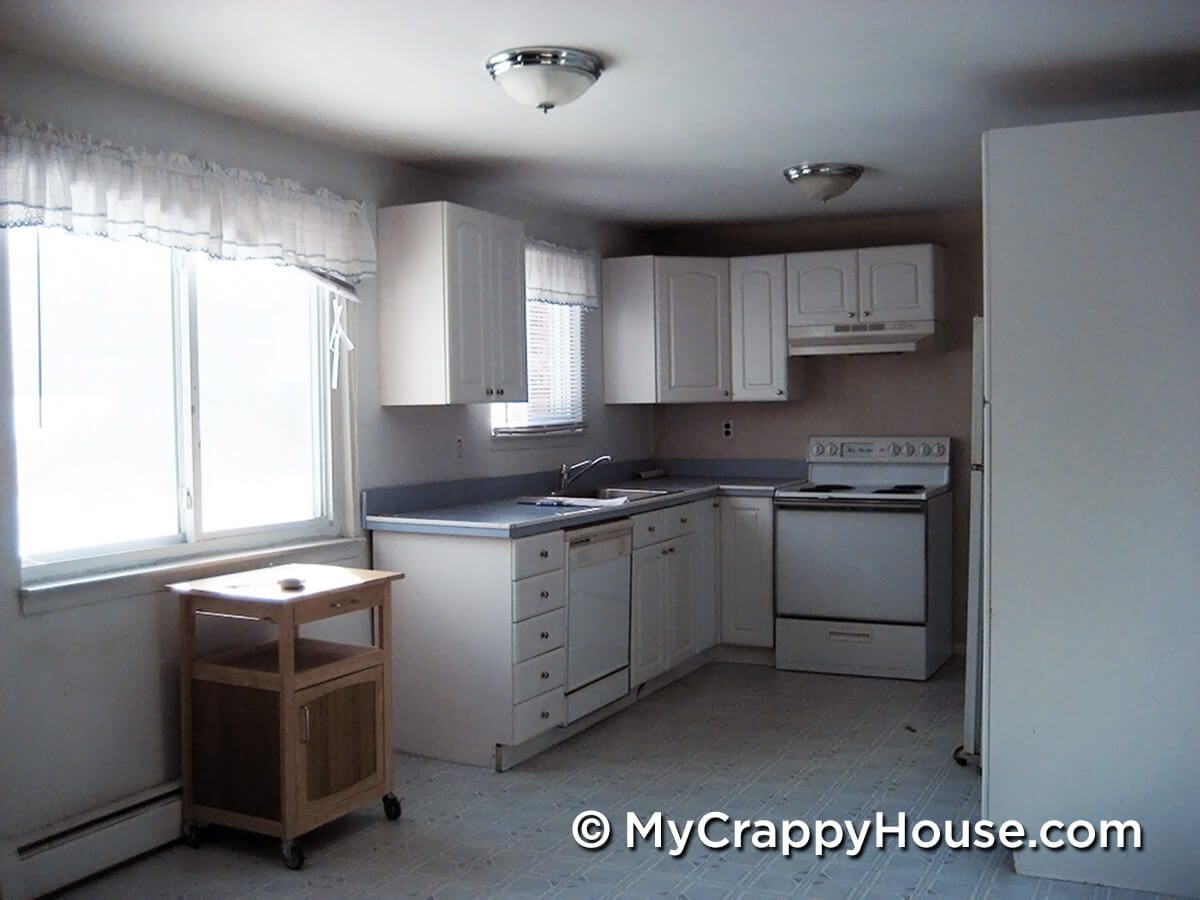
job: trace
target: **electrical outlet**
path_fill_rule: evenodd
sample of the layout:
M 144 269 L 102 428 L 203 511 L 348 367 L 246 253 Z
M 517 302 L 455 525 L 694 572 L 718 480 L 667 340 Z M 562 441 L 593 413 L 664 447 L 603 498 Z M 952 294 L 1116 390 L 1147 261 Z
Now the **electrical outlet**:
M 733 435 L 733 424 L 731 420 L 725 420 L 722 425 L 722 430 L 724 438 L 731 438 Z
M 464 454 L 464 440 L 462 436 L 456 436 L 454 441 L 455 453 L 455 458 L 461 460 Z

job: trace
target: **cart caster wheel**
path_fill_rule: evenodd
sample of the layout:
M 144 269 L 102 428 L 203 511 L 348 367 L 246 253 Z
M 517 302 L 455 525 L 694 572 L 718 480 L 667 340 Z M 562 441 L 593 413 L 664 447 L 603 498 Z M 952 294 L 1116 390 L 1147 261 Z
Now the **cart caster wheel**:
M 201 844 L 201 839 L 200 828 L 196 822 L 188 820 L 183 823 L 181 829 L 181 839 L 185 845 L 193 849 L 198 848 Z
M 281 845 L 282 856 L 286 867 L 292 870 L 297 870 L 303 867 L 305 860 L 305 856 L 301 847 L 292 841 L 283 841 Z
M 968 761 L 965 754 L 965 745 L 959 745 L 953 752 L 953 759 L 958 765 L 964 767 L 967 765 Z
M 385 814 L 388 820 L 397 820 L 401 815 L 402 809 L 400 800 L 393 794 L 389 793 L 382 798 Z

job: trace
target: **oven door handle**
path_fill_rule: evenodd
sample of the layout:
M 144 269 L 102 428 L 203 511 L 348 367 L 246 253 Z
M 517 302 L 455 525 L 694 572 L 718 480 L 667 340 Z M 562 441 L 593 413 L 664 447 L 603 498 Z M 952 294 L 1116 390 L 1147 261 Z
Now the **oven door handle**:
M 925 501 L 902 502 L 894 501 L 832 501 L 813 499 L 776 497 L 773 502 L 776 510 L 844 511 L 863 512 L 885 512 L 922 513 L 925 507 Z

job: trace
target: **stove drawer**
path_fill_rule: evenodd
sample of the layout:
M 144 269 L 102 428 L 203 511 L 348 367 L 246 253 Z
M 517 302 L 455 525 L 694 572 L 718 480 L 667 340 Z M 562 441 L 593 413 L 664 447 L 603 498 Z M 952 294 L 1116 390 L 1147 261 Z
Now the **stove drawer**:
M 930 644 L 930 636 L 924 626 L 847 622 L 827 620 L 776 618 L 776 669 L 924 680 L 944 661 Z

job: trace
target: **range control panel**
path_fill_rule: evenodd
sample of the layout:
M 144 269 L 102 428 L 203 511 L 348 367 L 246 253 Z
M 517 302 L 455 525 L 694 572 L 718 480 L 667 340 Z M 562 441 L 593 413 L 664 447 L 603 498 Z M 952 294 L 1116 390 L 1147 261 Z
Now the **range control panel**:
M 908 463 L 926 463 L 946 465 L 949 461 L 950 439 L 946 436 L 856 437 L 813 437 L 809 439 L 808 462 L 827 461 L 876 463 L 902 461 Z

